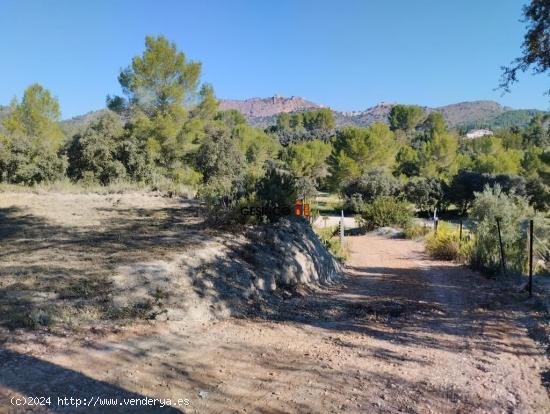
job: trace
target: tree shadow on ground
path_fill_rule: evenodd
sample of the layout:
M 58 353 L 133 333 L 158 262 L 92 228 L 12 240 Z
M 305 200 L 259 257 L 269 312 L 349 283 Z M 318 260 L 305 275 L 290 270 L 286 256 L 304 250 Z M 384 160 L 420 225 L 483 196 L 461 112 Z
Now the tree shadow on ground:
M 0 386 L 5 390 L 10 390 L 11 395 L 0 393 L 0 400 L 5 408 L 11 405 L 14 410 L 27 410 L 31 404 L 20 406 L 12 405 L 11 399 L 16 393 L 25 397 L 32 397 L 46 405 L 42 407 L 35 407 L 44 412 L 91 413 L 181 413 L 183 409 L 170 406 L 162 407 L 158 401 L 154 405 L 151 397 L 128 391 L 113 384 L 95 379 L 70 369 L 31 356 L 0 348 Z M 80 407 L 74 406 L 79 403 Z
M 282 287 L 276 291 L 250 301 L 250 307 L 244 316 L 266 320 L 281 321 L 314 326 L 327 330 L 354 332 L 379 339 L 403 344 L 444 350 L 455 353 L 467 351 L 472 342 L 488 353 L 494 355 L 504 352 L 518 356 L 540 354 L 537 348 L 527 348 L 520 340 L 523 336 L 525 326 L 517 314 L 531 311 L 525 301 L 526 296 L 504 289 L 511 289 L 457 264 L 435 264 L 428 257 L 415 258 L 419 267 L 409 268 L 375 267 L 349 267 L 338 286 L 327 284 L 322 291 L 309 292 L 291 287 Z M 235 262 L 226 258 L 219 258 L 210 265 L 217 275 L 225 275 L 214 281 L 217 292 L 222 292 L 230 279 L 225 276 L 234 273 Z M 243 308 L 235 309 L 234 315 L 242 314 Z M 302 266 L 297 261 L 293 266 Z M 221 301 L 229 298 L 220 296 Z
M 180 208 L 171 207 L 152 209 L 104 209 L 105 217 L 98 226 L 65 226 L 53 223 L 42 217 L 32 215 L 18 207 L 0 208 L 0 327 L 17 328 L 32 328 L 49 325 L 52 321 L 52 315 L 66 312 L 69 318 L 74 310 L 90 313 L 90 318 L 100 317 L 109 318 L 113 296 L 112 276 L 119 266 L 169 257 L 190 248 L 199 248 L 214 237 L 213 233 L 204 230 L 203 220 L 196 205 L 187 203 Z M 126 311 L 127 316 L 140 316 L 140 307 Z

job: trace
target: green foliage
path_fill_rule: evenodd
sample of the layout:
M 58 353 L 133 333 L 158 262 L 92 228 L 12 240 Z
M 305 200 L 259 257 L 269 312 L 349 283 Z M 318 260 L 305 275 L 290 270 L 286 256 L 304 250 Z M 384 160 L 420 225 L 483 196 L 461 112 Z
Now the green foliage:
M 122 71 L 118 77 L 124 93 L 128 96 L 129 103 L 150 116 L 160 114 L 173 114 L 181 111 L 185 99 L 191 97 L 197 87 L 201 69 L 200 63 L 187 61 L 183 52 L 178 51 L 176 45 L 169 42 L 164 36 L 146 36 L 145 41 L 145 50 L 142 56 L 134 56 L 131 65 Z
M 527 29 L 522 46 L 522 56 L 514 60 L 509 67 L 504 67 L 502 74 L 500 86 L 504 91 L 509 91 L 511 85 L 518 82 L 518 72 L 526 72 L 530 67 L 536 73 L 542 73 L 547 72 L 550 68 L 550 56 L 548 52 L 548 32 L 550 28 L 550 15 L 547 0 L 531 0 L 531 2 L 523 7 L 523 20 L 527 25 Z
M 338 234 L 338 226 L 322 227 L 314 227 L 314 230 L 318 236 L 321 241 L 325 246 L 332 254 L 336 258 L 341 262 L 345 262 L 349 257 L 349 250 L 347 245 L 341 246 Z
M 261 205 L 269 210 L 273 210 L 274 215 L 268 215 L 267 220 L 275 220 L 278 218 L 276 208 L 287 207 L 291 207 L 297 198 L 295 181 L 294 177 L 275 163 L 269 163 L 267 169 L 266 173 L 262 179 L 258 182 L 256 194 L 256 199 Z
M 525 181 L 522 177 L 504 174 L 494 175 L 487 174 L 471 171 L 461 170 L 453 179 L 446 191 L 445 197 L 447 201 L 456 204 L 463 213 L 467 213 L 466 212 L 475 198 L 475 192 L 481 192 L 487 186 L 493 186 L 498 185 L 501 190 L 507 194 L 512 194 L 522 196 L 526 196 L 526 185 Z
M 219 103 L 215 96 L 213 87 L 209 84 L 203 84 L 199 93 L 200 101 L 196 108 L 194 108 L 193 112 L 193 116 L 201 119 L 210 120 L 214 118 L 218 114 Z
M 547 129 L 543 123 L 545 119 L 541 113 L 536 113 L 533 117 L 529 123 L 528 127 L 524 130 L 524 142 L 531 145 L 535 145 L 541 147 L 548 145 L 550 143 Z
M 419 171 L 421 176 L 434 177 L 447 176 L 452 174 L 452 167 L 456 157 L 457 153 L 458 144 L 456 136 L 446 132 L 438 132 L 434 130 L 429 132 L 429 140 L 421 146 L 418 153 L 419 163 Z
M 282 145 L 287 145 L 312 140 L 317 140 L 328 141 L 334 134 L 335 122 L 333 112 L 327 108 L 318 110 L 299 112 L 295 112 L 291 114 L 285 113 L 278 114 L 276 120 L 276 124 L 265 131 L 275 134 Z
M 348 181 L 341 189 L 341 193 L 344 200 L 344 206 L 346 210 L 356 212 L 362 211 L 365 203 L 370 203 L 379 197 L 392 196 L 396 196 L 400 190 L 400 185 L 397 179 L 380 169 L 365 172 L 360 178 Z
M 246 119 L 242 113 L 235 109 L 231 109 L 227 110 L 218 112 L 215 116 L 213 120 L 220 121 L 226 125 L 230 129 L 232 129 L 238 125 L 245 124 L 247 123 Z
M 207 131 L 207 136 L 197 151 L 196 162 L 198 171 L 202 174 L 202 182 L 203 186 L 199 189 L 199 196 L 206 201 L 209 206 L 227 208 L 243 192 L 245 159 L 239 148 L 237 140 L 233 139 L 226 128 L 218 126 L 210 126 Z
M 125 178 L 126 174 L 126 169 L 124 165 L 117 157 L 119 152 L 123 134 L 123 129 L 119 118 L 112 114 L 108 113 L 101 117 L 89 126 L 82 135 L 75 135 L 71 144 L 68 150 L 69 162 L 68 175 L 73 179 L 78 180 L 86 177 L 86 182 L 92 182 L 96 180 L 103 185 L 107 185 L 112 182 Z
M 20 103 L 14 98 L 11 105 L 12 112 L 3 120 L 3 124 L 9 136 L 26 136 L 41 140 L 40 145 L 52 151 L 57 151 L 62 144 L 63 134 L 59 126 L 60 112 L 58 100 L 51 96 L 50 92 L 38 84 L 33 84 L 24 91 L 23 97 Z
M 403 175 L 407 177 L 417 176 L 420 172 L 420 162 L 419 155 L 418 151 L 407 145 L 403 145 L 399 150 L 396 155 L 396 162 L 397 164 L 395 170 L 396 175 Z
M 437 232 L 433 232 L 426 238 L 425 245 L 427 253 L 433 258 L 441 260 L 455 260 L 464 259 L 465 257 L 471 249 L 471 241 L 464 239 L 461 244 L 459 238 L 460 237 L 459 230 L 444 222 L 440 222 L 438 226 Z
M 515 149 L 506 150 L 503 146 L 500 138 L 493 136 L 487 136 L 473 140 L 467 144 L 467 148 L 471 155 L 472 159 L 472 169 L 480 173 L 497 174 L 518 174 L 521 169 L 521 165 L 522 155 L 520 151 Z
M 283 151 L 282 157 L 288 169 L 296 178 L 297 193 L 299 197 L 308 199 L 314 196 L 322 180 L 328 175 L 327 160 L 331 152 L 332 148 L 330 144 L 317 140 L 312 140 L 301 143 L 291 144 Z
M 393 158 L 396 145 L 395 137 L 386 125 L 377 123 L 365 128 L 348 127 L 339 131 L 333 141 L 333 151 L 329 159 L 329 167 L 331 174 L 331 183 L 333 188 L 336 189 L 348 180 L 360 177 L 365 171 L 378 167 L 391 166 L 394 160 Z
M 66 158 L 59 156 L 48 147 L 42 147 L 40 140 L 26 136 L 16 136 L 11 138 L 0 138 L 0 160 L 0 181 L 8 183 L 29 185 L 33 185 L 38 183 L 55 181 L 63 177 L 67 164 Z
M 443 200 L 444 196 L 444 186 L 442 182 L 435 178 L 423 178 L 421 177 L 416 180 L 407 182 L 407 183 L 404 187 L 404 192 L 407 200 L 415 204 L 417 209 L 422 212 L 429 212 L 434 210 L 434 208 L 438 207 Z
M 25 90 L 23 97 L 20 104 L 15 98 L 12 103 L 11 113 L 2 121 L 7 132 L 7 136 L 0 136 L 0 181 L 30 185 L 46 181 L 52 181 L 62 177 L 66 167 L 66 159 L 59 154 L 64 137 L 58 123 L 60 116 L 59 105 L 57 99 L 52 97 L 49 91 L 37 84 L 33 84 Z
M 525 220 L 533 215 L 533 210 L 528 205 L 525 199 L 521 197 L 504 193 L 498 185 L 493 188 L 486 186 L 483 192 L 476 193 L 470 216 L 475 237 L 470 259 L 472 265 L 494 272 L 498 271 L 500 267 L 500 260 L 499 245 L 496 219 L 499 218 L 502 239 L 505 252 L 508 270 L 519 273 L 523 271 L 526 263 L 526 241 Z
M 392 197 L 385 196 L 377 198 L 370 204 L 366 204 L 359 218 L 359 226 L 367 230 L 371 230 L 382 227 L 391 226 L 395 226 L 405 228 L 409 226 L 412 220 L 413 215 L 408 203 Z
M 285 113 L 281 113 L 277 115 L 276 124 L 273 132 L 287 132 L 289 131 L 300 132 L 322 130 L 332 130 L 335 126 L 335 122 L 333 112 L 327 108 L 309 111 L 297 112 L 291 114 Z
M 406 239 L 418 239 L 425 236 L 430 233 L 431 229 L 426 225 L 419 225 L 412 222 L 410 224 L 403 228 L 403 237 Z
M 431 139 L 436 134 L 442 134 L 447 132 L 446 122 L 444 116 L 439 112 L 431 112 L 421 126 L 422 130 L 426 131 Z
M 410 131 L 414 129 L 421 121 L 424 115 L 424 112 L 422 108 L 418 106 L 399 105 L 395 105 L 392 109 L 390 113 L 389 120 L 390 126 L 392 130 L 397 130 Z
M 291 129 L 290 119 L 290 115 L 287 113 L 283 112 L 279 114 L 278 115 L 276 119 L 276 130 L 279 131 L 283 132 L 290 131 Z
M 300 113 L 302 119 L 302 123 L 305 129 L 309 131 L 318 130 L 330 130 L 335 128 L 335 122 L 333 113 L 329 108 L 324 108 L 319 110 L 313 111 L 309 111 Z
M 526 194 L 529 199 L 529 203 L 533 206 L 535 210 L 543 212 L 550 210 L 550 187 L 545 184 L 541 178 L 537 176 L 533 176 L 527 180 L 526 185 Z

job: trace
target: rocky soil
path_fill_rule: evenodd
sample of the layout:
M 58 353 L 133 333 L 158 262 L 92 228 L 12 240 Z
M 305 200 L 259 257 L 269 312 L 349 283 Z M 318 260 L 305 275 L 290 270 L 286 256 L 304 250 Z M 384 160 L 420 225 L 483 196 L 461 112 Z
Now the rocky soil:
M 535 302 L 495 281 L 451 263 L 431 260 L 424 255 L 422 245 L 417 242 L 389 238 L 379 235 L 350 236 L 351 257 L 343 280 L 313 292 L 297 290 L 269 308 L 236 318 L 208 321 L 154 321 L 117 328 L 100 324 L 67 336 L 24 331 L 4 339 L 0 352 L 0 412 L 27 412 L 13 409 L 7 402 L 12 396 L 71 396 L 84 399 L 95 397 L 188 399 L 189 406 L 154 407 L 91 407 L 84 409 L 57 407 L 58 412 L 74 412 L 305 413 L 550 413 L 550 399 L 544 386 L 550 367 L 544 347 L 532 339 L 546 316 Z M 46 407 L 33 407 L 29 412 L 51 412 Z

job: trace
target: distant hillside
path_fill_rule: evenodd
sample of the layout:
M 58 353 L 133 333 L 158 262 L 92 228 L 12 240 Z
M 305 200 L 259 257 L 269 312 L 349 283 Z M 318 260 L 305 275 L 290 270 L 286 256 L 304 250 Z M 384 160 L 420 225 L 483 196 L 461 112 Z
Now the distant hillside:
M 442 113 L 450 126 L 456 126 L 484 121 L 502 114 L 512 109 L 505 107 L 494 101 L 472 101 L 470 102 L 463 102 L 435 108 L 433 109 Z
M 236 109 L 248 118 L 266 118 L 283 112 L 287 113 L 305 110 L 322 108 L 324 106 L 305 100 L 304 98 L 292 96 L 292 97 L 273 96 L 268 98 L 253 98 L 242 100 L 220 100 L 220 109 L 224 110 L 231 109 Z
M 443 114 L 449 126 L 463 129 L 484 128 L 494 129 L 515 126 L 523 127 L 527 125 L 534 114 L 541 111 L 530 109 L 511 109 L 493 101 L 474 101 L 458 103 L 434 108 L 423 107 L 426 112 L 438 111 Z M 220 110 L 237 109 L 245 116 L 250 124 L 257 127 L 264 128 L 275 124 L 277 115 L 282 112 L 288 113 L 313 110 L 325 107 L 300 97 L 288 97 L 275 96 L 266 98 L 254 98 L 242 100 L 236 100 L 220 99 Z M 333 111 L 337 127 L 348 126 L 357 126 L 364 127 L 376 122 L 388 123 L 388 117 L 395 103 L 383 102 L 374 106 L 362 111 L 345 112 Z M 102 109 L 61 121 L 61 125 L 67 136 L 71 136 L 81 131 L 94 120 L 109 110 Z M 0 133 L 2 130 L 1 121 L 10 111 L 9 106 L 0 106 Z
M 450 127 L 471 128 L 486 127 L 494 129 L 500 127 L 525 126 L 536 112 L 541 112 L 536 110 L 516 110 L 503 106 L 495 101 L 478 101 L 464 102 L 433 108 L 423 106 L 426 112 L 438 111 L 442 113 Z M 236 109 L 242 112 L 252 125 L 263 128 L 275 124 L 277 114 L 281 112 L 294 112 L 317 109 L 322 106 L 298 97 L 286 98 L 276 96 L 268 98 L 256 98 L 244 100 L 221 100 L 222 109 Z M 359 126 L 364 127 L 376 122 L 388 123 L 388 117 L 395 103 L 388 103 L 384 102 L 362 111 L 345 112 L 333 111 L 337 126 Z
M 112 112 L 108 109 L 102 109 L 95 111 L 91 111 L 83 115 L 78 116 L 65 120 L 61 121 L 61 127 L 67 136 L 71 137 L 76 134 L 81 132 L 91 123 L 95 120 L 99 118 L 103 113 Z

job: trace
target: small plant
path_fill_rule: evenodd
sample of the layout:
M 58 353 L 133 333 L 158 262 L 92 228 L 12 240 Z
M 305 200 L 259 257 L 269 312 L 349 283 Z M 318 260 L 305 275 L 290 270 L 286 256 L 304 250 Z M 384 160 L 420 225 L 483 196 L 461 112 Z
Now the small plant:
M 451 226 L 444 222 L 440 222 L 437 231 L 432 233 L 427 237 L 425 247 L 429 255 L 434 258 L 444 260 L 457 260 L 459 257 L 460 248 L 459 247 L 459 235 L 457 231 L 453 230 Z
M 28 329 L 38 329 L 42 327 L 50 327 L 54 324 L 54 320 L 52 312 L 46 309 L 37 309 L 29 310 L 19 309 L 12 312 L 9 316 L 7 324 L 8 328 L 13 329 L 23 328 Z
M 339 261 L 344 262 L 349 258 L 349 249 L 346 243 L 344 243 L 344 246 L 341 246 L 338 234 L 338 225 L 327 227 L 322 228 L 316 227 L 314 229 L 320 240 L 331 253 L 334 257 L 338 259 Z
M 430 233 L 426 239 L 425 245 L 427 253 L 433 258 L 443 260 L 451 260 L 464 261 L 469 258 L 473 242 L 473 239 L 468 235 L 460 242 L 460 237 L 459 230 L 454 228 L 449 224 L 441 221 L 438 226 L 437 232 Z
M 425 236 L 430 233 L 431 229 L 426 225 L 422 225 L 411 223 L 410 225 L 406 226 L 403 230 L 403 237 L 406 239 L 417 239 Z
M 413 215 L 408 203 L 400 200 L 394 197 L 387 197 L 386 196 L 377 198 L 370 204 L 365 205 L 363 211 L 359 217 L 359 226 L 368 230 L 373 230 L 381 227 L 392 226 L 403 228 L 409 227 L 412 221 Z

